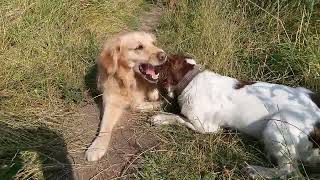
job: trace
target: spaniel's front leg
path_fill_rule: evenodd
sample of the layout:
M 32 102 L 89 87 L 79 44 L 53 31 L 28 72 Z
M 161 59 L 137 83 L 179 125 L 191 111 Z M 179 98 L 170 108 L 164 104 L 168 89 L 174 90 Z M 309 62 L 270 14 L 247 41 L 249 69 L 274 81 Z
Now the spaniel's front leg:
M 156 125 L 160 125 L 177 124 L 182 124 L 195 131 L 196 131 L 196 128 L 186 119 L 178 115 L 164 112 L 160 112 L 160 114 L 155 115 L 151 117 L 151 122 Z

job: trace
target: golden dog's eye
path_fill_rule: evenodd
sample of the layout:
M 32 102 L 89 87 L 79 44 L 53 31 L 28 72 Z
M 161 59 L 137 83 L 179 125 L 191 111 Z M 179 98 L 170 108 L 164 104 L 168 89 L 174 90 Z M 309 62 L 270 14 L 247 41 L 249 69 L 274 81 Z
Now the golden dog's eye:
M 143 49 L 143 45 L 139 45 L 139 46 L 134 49 L 136 50 L 142 50 Z

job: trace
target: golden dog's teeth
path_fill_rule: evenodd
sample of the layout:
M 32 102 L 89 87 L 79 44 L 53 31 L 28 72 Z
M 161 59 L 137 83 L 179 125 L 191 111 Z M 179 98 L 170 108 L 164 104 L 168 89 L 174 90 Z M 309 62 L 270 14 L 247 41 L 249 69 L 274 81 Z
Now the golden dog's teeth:
M 152 75 L 153 80 L 154 79 L 158 79 L 159 77 L 159 73 Z

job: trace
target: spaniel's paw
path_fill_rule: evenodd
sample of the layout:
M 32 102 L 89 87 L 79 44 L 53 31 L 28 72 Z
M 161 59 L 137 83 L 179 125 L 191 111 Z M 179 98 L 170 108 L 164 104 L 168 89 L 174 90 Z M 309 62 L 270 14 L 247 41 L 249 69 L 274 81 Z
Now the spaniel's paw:
M 260 166 L 248 165 L 241 170 L 251 179 L 268 179 L 277 178 L 281 178 L 281 179 L 287 175 L 286 171 L 282 171 L 276 168 L 269 168 Z
M 155 115 L 150 118 L 150 122 L 155 125 L 160 125 L 164 123 L 165 121 L 165 119 L 163 119 L 161 114 L 157 114 L 159 115 Z
M 160 107 L 160 102 L 144 102 L 140 104 L 136 104 L 132 107 L 134 110 L 143 111 L 149 111 L 158 110 Z
M 150 118 L 151 123 L 155 125 L 161 125 L 174 124 L 172 123 L 176 122 L 176 117 L 173 115 L 161 114 L 157 114 L 159 115 L 155 115 Z
M 256 178 L 260 177 L 258 173 L 252 166 L 249 165 L 245 167 L 241 170 L 244 172 L 245 176 L 246 175 L 251 179 L 258 179 Z

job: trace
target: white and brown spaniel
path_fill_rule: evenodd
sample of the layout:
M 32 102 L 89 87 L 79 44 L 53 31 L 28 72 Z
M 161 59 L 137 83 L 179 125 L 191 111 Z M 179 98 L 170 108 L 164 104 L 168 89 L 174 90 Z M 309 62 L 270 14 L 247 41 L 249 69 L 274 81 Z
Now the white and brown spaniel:
M 263 141 L 267 153 L 267 157 L 276 161 L 278 168 L 271 168 L 256 166 L 246 166 L 246 171 L 250 177 L 255 178 L 260 176 L 264 178 L 281 177 L 285 177 L 290 173 L 298 169 L 298 164 L 305 163 L 314 167 L 318 164 L 318 172 L 320 172 L 320 156 L 319 152 L 320 148 L 320 100 L 319 96 L 307 89 L 299 87 L 294 88 L 283 85 L 263 82 L 254 82 L 240 81 L 231 77 L 223 76 L 208 70 L 204 70 L 201 66 L 196 65 L 195 60 L 184 56 L 177 55 L 173 55 L 163 64 L 156 67 L 156 71 L 159 72 L 158 84 L 166 89 L 171 96 L 175 96 L 181 109 L 181 116 L 165 113 L 156 115 L 151 118 L 154 124 L 165 124 L 180 123 L 185 125 L 191 129 L 203 133 L 208 133 L 217 132 L 220 127 L 227 127 L 237 129 L 239 132 L 247 134 Z

